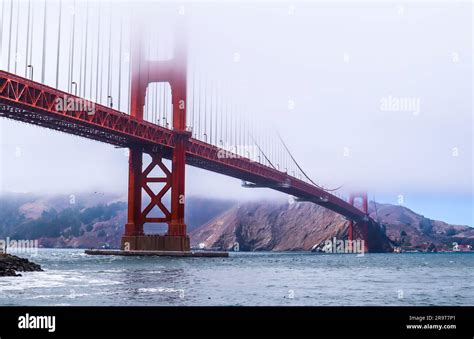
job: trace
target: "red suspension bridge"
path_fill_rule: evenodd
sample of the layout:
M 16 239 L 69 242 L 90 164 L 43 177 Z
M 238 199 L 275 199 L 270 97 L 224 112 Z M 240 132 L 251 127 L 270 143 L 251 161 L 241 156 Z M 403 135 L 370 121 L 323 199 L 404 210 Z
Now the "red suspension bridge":
M 129 149 L 128 220 L 122 240 L 122 249 L 139 250 L 190 251 L 185 222 L 185 164 L 243 180 L 245 187 L 265 187 L 291 195 L 300 201 L 308 201 L 323 206 L 344 216 L 349 220 L 348 239 L 365 239 L 366 250 L 371 250 L 370 231 L 377 225 L 368 215 L 366 193 L 351 195 L 349 202 L 311 180 L 296 161 L 281 139 L 277 147 L 250 127 L 236 120 L 232 107 L 220 101 L 213 91 L 207 91 L 201 80 L 193 75 L 190 82 L 188 75 L 188 47 L 185 29 L 178 22 L 171 51 L 163 58 L 153 58 L 153 46 L 158 46 L 155 54 L 159 56 L 162 50 L 152 36 L 147 42 L 144 26 L 134 22 L 125 38 L 123 17 L 102 19 L 103 4 L 96 4 L 96 23 L 90 18 L 92 4 L 60 3 L 54 6 L 45 1 L 41 6 L 32 1 L 22 3 L 2 1 L 1 30 L 2 66 L 0 73 L 0 116 L 91 139 Z M 145 235 L 144 228 L 145 223 L 165 223 L 169 225 L 166 235 Z M 255 146 L 255 155 L 238 148 L 226 149 L 223 144 L 239 144 Z M 362 198 L 362 210 L 353 205 L 356 198 Z M 144 153 L 152 157 L 149 165 L 143 162 Z M 151 188 L 156 182 L 161 185 L 157 193 Z M 165 203 L 164 196 L 170 192 L 170 204 Z M 143 209 L 143 193 L 147 196 L 148 203 Z M 122 57 L 129 60 L 127 67 L 123 67 Z M 160 217 L 151 213 L 155 208 L 161 212 Z M 163 159 L 171 159 L 171 168 L 167 166 Z M 65 8 L 69 8 L 68 16 L 64 16 Z M 154 175 L 155 169 L 159 169 L 160 175 Z M 124 106 L 128 106 L 128 113 L 123 112 Z M 55 20 L 56 26 L 47 23 Z M 96 31 L 92 37 L 92 26 Z M 114 109 L 114 100 L 118 109 Z

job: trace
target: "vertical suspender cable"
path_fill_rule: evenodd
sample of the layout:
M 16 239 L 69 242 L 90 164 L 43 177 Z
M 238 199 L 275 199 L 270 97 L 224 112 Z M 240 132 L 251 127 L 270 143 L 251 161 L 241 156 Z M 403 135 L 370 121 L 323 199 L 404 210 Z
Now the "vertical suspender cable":
M 161 123 L 161 118 L 162 108 L 161 110 L 162 105 L 162 101 L 163 83 L 158 83 L 156 87 L 156 91 L 157 109 L 157 124 L 160 125 Z M 161 52 L 160 43 L 160 39 L 158 35 L 156 37 L 156 54 L 157 60 L 160 60 L 160 50 Z
M 121 100 L 122 74 L 122 50 L 123 30 L 123 18 L 121 18 L 120 23 L 120 30 L 119 55 L 119 65 L 118 84 L 118 110 L 120 111 L 121 104 Z
M 222 95 L 221 97 L 221 106 L 220 123 L 220 142 L 222 145 L 223 141 L 223 135 L 224 129 L 223 131 L 224 125 L 224 100 Z
M 241 151 L 241 156 L 245 156 L 244 146 L 244 142 L 243 138 L 244 134 L 244 116 L 243 118 L 244 112 L 244 108 L 242 104 L 241 104 L 240 108 L 239 117 L 239 147 Z
M 197 63 L 193 62 L 193 86 L 193 108 L 191 112 L 191 124 L 190 122 L 191 127 L 191 131 L 195 130 L 194 129 L 194 111 L 196 108 L 196 64 Z
M 128 92 L 126 93 L 131 93 L 131 84 L 132 64 L 132 38 L 133 40 L 132 33 L 132 18 L 129 18 L 128 30 L 129 36 L 128 43 L 129 43 L 128 64 Z M 129 94 L 128 96 L 128 109 L 129 115 L 131 112 L 131 98 Z
M 160 125 L 161 113 L 161 83 L 157 83 L 155 86 L 154 90 L 155 100 L 155 108 L 156 110 L 154 123 Z M 156 60 L 160 60 L 159 51 L 160 53 L 159 43 L 160 39 L 158 37 L 156 34 L 154 42 L 155 50 L 155 56 Z
M 246 153 L 245 135 L 245 109 L 242 105 L 241 120 L 240 118 L 241 124 L 241 139 L 240 143 L 242 151 L 242 156 L 246 157 Z
M 229 113 L 230 111 L 229 120 L 229 146 L 232 146 L 233 144 L 233 109 L 232 102 L 230 108 Z
M 14 71 L 15 75 L 17 73 L 18 55 L 18 49 L 19 31 L 19 23 L 20 19 L 19 15 L 20 11 L 20 2 L 17 2 L 17 7 L 16 26 L 16 34 L 15 43 L 14 66 Z
M 214 144 L 217 145 L 218 143 L 218 136 L 217 132 L 218 128 L 218 105 L 219 101 L 218 88 L 218 83 L 216 83 L 215 88 L 215 101 L 214 120 L 214 134 L 213 132 L 214 138 Z
M 226 109 L 226 117 L 225 132 L 224 141 L 226 144 L 230 142 L 228 141 L 229 135 L 229 128 L 230 104 L 230 99 L 228 96 L 227 100 Z
M 247 138 L 248 124 L 248 120 L 246 107 L 244 107 L 242 123 L 242 135 L 243 155 L 244 157 L 248 157 L 248 147 Z
M 164 105 L 163 122 L 163 126 L 166 127 L 168 126 L 168 120 L 167 122 L 168 114 L 167 115 L 168 107 L 167 101 L 168 97 L 168 92 L 166 87 L 166 83 L 163 83 L 164 91 L 164 101 L 163 99 Z
M 237 152 L 238 155 L 239 153 L 239 148 L 240 150 L 239 143 L 240 139 L 239 136 L 240 130 L 239 126 L 239 122 L 240 122 L 238 117 L 240 114 L 239 107 L 240 106 L 236 105 L 235 110 L 234 120 L 235 126 L 235 145 Z
M 244 110 L 243 109 L 243 105 L 238 105 L 240 106 L 239 113 L 239 143 L 238 143 L 240 151 L 240 155 L 242 156 L 246 155 L 244 153 L 243 144 L 244 144 L 242 136 L 243 136 L 243 114 Z
M 162 123 L 164 127 L 165 123 L 164 121 L 165 117 L 165 99 L 164 101 L 165 93 L 165 83 L 161 83 L 160 86 L 160 124 Z
M 112 8 L 110 8 L 109 23 L 109 36 L 108 47 L 109 51 L 108 56 L 108 73 L 107 80 L 108 78 L 107 91 L 107 97 L 108 99 L 111 95 L 111 50 L 112 30 Z
M 275 164 L 274 152 L 272 139 L 271 132 L 268 130 L 267 132 L 268 148 L 271 155 L 271 159 L 270 157 L 271 162 Z
M 156 83 L 153 89 L 154 93 L 154 118 L 153 123 L 158 124 L 159 124 L 159 103 L 160 105 L 159 98 L 159 83 Z M 154 53 L 155 60 L 159 60 L 158 53 L 158 39 L 156 35 L 155 37 L 154 44 L 155 48 Z
M 218 107 L 219 102 L 218 83 L 216 83 L 215 88 L 215 101 L 214 120 L 214 134 L 213 132 L 214 138 L 214 144 L 217 145 L 218 145 L 218 117 L 219 117 L 218 113 L 219 105 Z
M 241 127 L 241 141 L 240 143 L 242 151 L 242 156 L 245 157 L 247 156 L 246 151 L 246 150 L 245 131 L 246 127 L 245 107 L 242 107 Z
M 31 10 L 31 0 L 28 1 L 27 21 L 27 34 L 25 50 L 26 50 L 25 55 L 25 77 L 27 77 L 29 58 L 30 30 Z M 1 36 L 0 38 L 0 48 L 1 46 Z M 3 9 L 2 11 L 2 20 L 3 18 Z M 3 1 L 2 3 L 2 9 L 3 7 Z
M 100 71 L 99 90 L 99 102 L 103 102 L 103 84 L 104 64 L 104 54 L 105 48 L 101 48 L 100 59 Z M 128 89 L 130 90 L 131 73 L 131 69 L 130 67 L 129 74 L 129 85 L 128 83 L 129 88 Z M 103 39 L 104 34 L 102 33 L 100 37 L 100 38 L 103 43 L 104 37 Z M 129 102 L 129 112 L 130 110 L 130 100 Z
M 152 121 L 152 105 L 149 103 L 153 101 L 152 100 L 150 88 L 150 86 L 147 86 L 147 90 L 145 90 L 146 100 L 145 110 L 146 114 L 145 113 L 147 122 L 148 121 Z M 149 40 L 147 44 L 147 61 L 149 61 L 151 57 L 151 36 L 150 34 Z M 149 79 L 150 69 L 149 65 L 147 62 L 147 69 L 148 77 Z
M 160 120 L 160 85 L 161 84 L 157 83 L 154 88 L 155 102 L 155 118 L 154 123 L 155 123 L 159 124 Z M 159 61 L 159 52 L 158 41 L 159 43 L 158 35 L 155 35 L 155 39 L 154 43 L 155 47 L 155 59 Z
M 73 67 L 74 63 L 74 50 L 75 30 L 76 9 L 76 0 L 74 0 L 72 17 L 73 15 L 71 34 L 72 35 L 70 47 L 69 59 L 69 66 L 68 87 L 68 92 L 72 92 L 72 82 L 74 75 L 74 71 Z
M 29 65 L 32 65 L 33 49 L 33 36 L 34 30 L 33 32 L 34 22 L 34 14 L 33 16 L 35 4 L 34 1 L 31 6 L 32 11 L 31 12 L 31 23 L 30 30 L 29 49 L 29 62 L 28 60 Z M 33 78 L 33 73 L 32 76 Z
M 197 127 L 198 126 L 196 133 L 198 139 L 200 139 L 201 133 L 201 104 L 202 98 L 201 98 L 203 86 L 202 81 L 202 73 L 199 78 L 199 87 L 198 85 L 199 90 L 199 94 L 198 99 L 199 99 L 198 110 Z
M 228 141 L 230 148 L 233 144 L 233 102 L 230 103 L 229 112 L 229 128 L 228 137 Z
M 101 29 L 100 31 L 101 25 L 101 4 L 100 2 L 98 3 L 99 9 L 98 7 L 97 31 L 97 35 L 96 56 L 96 82 L 95 89 L 96 87 L 95 96 L 95 101 L 98 102 L 99 96 L 98 98 L 99 92 L 99 69 L 100 61 L 99 63 L 100 49 L 100 41 L 101 33 L 100 35 Z
M 93 82 L 93 72 L 94 68 L 93 61 L 94 56 L 93 51 L 93 35 L 91 34 L 90 54 L 90 65 L 89 69 L 90 69 L 89 88 L 89 100 L 93 101 L 92 100 L 93 96 L 93 86 L 92 88 Z M 98 2 L 99 7 L 100 6 L 100 2 Z M 97 37 L 98 39 L 98 34 Z
M 238 154 L 238 145 L 239 141 L 238 134 L 239 136 L 238 119 L 238 107 L 236 104 L 234 112 L 234 130 L 235 128 L 234 135 L 234 145 L 236 149 L 236 153 Z
M 237 144 L 237 133 L 236 112 L 236 108 L 234 105 L 232 108 L 233 113 L 232 118 L 233 129 L 232 134 L 233 143 L 232 141 L 232 143 L 235 148 Z M 236 152 L 237 154 L 237 151 Z
M 47 24 L 46 26 L 47 18 L 47 0 L 45 0 L 44 5 L 43 24 L 43 44 L 42 49 L 43 47 L 42 54 L 42 68 L 41 83 L 45 84 L 45 76 L 46 56 L 46 42 Z
M 164 82 L 160 84 L 160 97 L 161 103 L 160 107 L 162 107 L 160 117 L 160 121 L 162 121 L 162 125 L 165 126 L 166 126 L 165 120 L 166 106 L 165 98 L 166 92 L 166 82 L 165 84 Z M 163 53 L 164 48 L 160 38 L 158 42 L 159 46 L 159 52 Z
M 204 98 L 203 109 L 203 119 L 202 134 L 203 138 L 206 133 L 206 119 L 207 101 L 207 78 L 204 78 L 203 85 Z
M 157 83 L 151 88 L 153 92 L 153 103 L 152 101 L 153 109 L 153 123 L 159 125 L 160 123 L 160 83 Z
M 163 123 L 163 127 L 167 127 L 167 112 L 168 108 L 167 101 L 168 93 L 167 89 L 166 82 L 163 82 L 162 86 L 163 88 L 163 118 L 162 116 Z M 166 43 L 167 42 L 163 41 L 163 44 L 161 44 L 163 51 L 162 53 L 164 58 L 166 59 L 167 57 L 167 52 L 166 47 L 167 49 Z
M 80 56 L 79 69 L 79 88 L 78 95 L 82 97 L 83 85 L 83 68 L 85 56 L 85 51 L 84 53 L 85 46 L 84 48 L 85 42 L 84 37 L 82 34 L 79 42 L 80 46 L 80 50 L 79 52 Z M 76 84 L 76 88 L 77 90 L 77 86 Z M 86 20 L 86 18 L 83 19 Z M 85 97 L 85 92 L 84 95 Z
M 242 104 L 242 117 L 240 118 L 241 120 L 241 131 L 240 131 L 242 139 L 241 139 L 240 143 L 242 146 L 242 156 L 246 157 L 247 155 L 245 152 L 246 148 L 245 137 L 246 120 L 245 113 L 245 108 Z
M 228 111 L 229 99 L 226 91 L 226 97 L 223 102 L 223 108 L 222 106 L 223 112 L 223 123 L 221 139 L 222 140 L 222 144 L 223 146 L 226 141 L 227 136 L 228 118 Z
M 1 17 L 0 26 L 0 67 L 4 68 L 3 67 L 3 29 L 4 17 L 5 5 L 5 1 L 2 1 L 1 4 L 1 14 L 0 19 Z M 26 73 L 25 76 L 26 78 Z M 28 0 L 30 1 L 32 0 Z
M 10 9 L 9 28 L 9 32 L 8 37 L 9 35 L 8 46 L 7 55 L 8 59 L 7 66 L 7 70 L 10 71 L 10 60 L 11 58 L 10 53 L 11 49 L 12 27 L 13 9 L 13 0 L 11 0 L 10 3 Z
M 93 86 L 92 88 L 93 82 L 93 73 L 94 67 L 93 60 L 94 56 L 93 51 L 93 40 L 94 38 L 92 34 L 91 35 L 90 54 L 90 64 L 89 71 L 90 69 L 89 87 L 88 85 L 89 91 L 89 98 L 92 102 L 93 98 Z M 100 2 L 97 3 L 100 5 Z
M 211 82 L 210 95 L 210 118 L 209 139 L 209 143 L 212 144 L 212 140 L 213 132 L 212 134 L 213 126 L 213 100 L 215 99 L 213 93 L 214 95 L 213 90 L 215 90 L 215 88 L 213 84 Z
M 217 84 L 216 86 L 216 98 L 215 117 L 215 128 L 214 137 L 215 145 L 218 145 L 218 130 L 219 108 L 218 103 L 219 105 L 219 97 L 217 88 Z
M 147 88 L 145 91 L 145 120 L 151 121 L 149 115 L 151 115 L 151 108 L 152 108 L 150 104 L 150 91 L 146 90 L 148 89 L 148 85 Z M 151 51 L 150 42 L 152 41 L 148 41 L 147 46 L 147 59 L 146 61 L 150 60 L 150 55 Z M 147 67 L 147 71 L 148 75 L 147 77 L 149 80 L 150 76 L 150 67 Z
M 248 132 L 249 126 L 248 121 L 247 110 L 244 111 L 243 128 L 243 141 L 244 149 L 246 152 L 244 155 L 244 156 L 249 157 L 249 153 L 248 155 L 249 150 L 249 146 L 247 136 L 248 138 Z
M 147 95 L 147 91 L 145 89 L 145 98 L 144 102 L 145 102 L 143 110 L 143 119 L 146 120 L 147 120 L 149 99 L 149 95 Z M 149 78 L 149 67 L 147 67 L 147 71 L 148 75 L 147 75 Z M 149 59 L 149 47 L 146 54 L 147 54 Z M 149 46 L 149 44 L 145 44 L 147 45 L 148 48 Z
M 162 113 L 164 116 L 164 109 L 161 107 L 164 107 L 164 102 L 163 98 L 164 94 L 164 83 L 159 83 L 158 86 L 158 92 L 159 90 L 158 97 L 158 118 L 157 120 L 159 125 L 161 125 L 162 117 Z M 157 59 L 160 60 L 161 46 L 161 40 L 159 36 L 157 34 L 157 44 L 156 42 L 157 50 Z
M 89 17 L 89 1 L 86 1 L 86 11 L 85 26 L 84 55 L 84 66 L 83 71 L 84 69 L 83 76 L 83 96 L 86 97 L 86 91 L 87 73 L 88 45 L 88 37 Z
M 150 90 L 152 97 L 152 121 L 150 122 L 156 123 L 156 88 L 157 90 L 156 84 L 150 88 Z
M 59 13 L 58 30 L 57 55 L 56 74 L 56 88 L 59 88 L 59 75 L 60 55 L 60 49 L 61 29 L 62 9 L 62 0 L 60 0 L 59 3 Z

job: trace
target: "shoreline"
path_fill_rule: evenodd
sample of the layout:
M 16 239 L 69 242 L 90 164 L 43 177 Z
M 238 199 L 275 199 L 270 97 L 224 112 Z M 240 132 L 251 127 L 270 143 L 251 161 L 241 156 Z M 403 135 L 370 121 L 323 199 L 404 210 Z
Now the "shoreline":
M 359 254 L 357 253 L 330 253 L 320 252 L 308 250 L 302 250 L 270 251 L 272 250 L 264 251 L 240 251 L 224 250 L 208 249 L 192 248 L 189 250 L 196 252 L 220 252 L 224 251 L 228 253 L 276 253 L 274 254 L 281 253 L 293 253 L 322 254 Z M 387 254 L 420 253 L 426 254 L 449 253 L 474 253 L 474 250 L 466 251 L 468 250 L 452 251 L 448 251 L 444 250 L 434 251 L 410 250 L 403 250 L 400 252 L 393 251 L 391 252 L 364 252 L 364 254 Z M 77 251 L 94 250 L 119 251 L 119 249 L 112 248 L 102 249 L 83 247 L 41 247 L 36 250 L 79 250 Z M 15 256 L 24 254 L 20 251 L 16 252 L 14 250 L 7 254 Z M 3 255 L 0 251 L 0 256 Z M 32 253 L 25 253 L 30 254 Z
M 18 256 L 6 253 L 0 253 L 0 277 L 17 277 L 22 276 L 19 272 L 24 272 L 43 271 L 40 265 L 32 262 L 25 258 L 18 257 Z

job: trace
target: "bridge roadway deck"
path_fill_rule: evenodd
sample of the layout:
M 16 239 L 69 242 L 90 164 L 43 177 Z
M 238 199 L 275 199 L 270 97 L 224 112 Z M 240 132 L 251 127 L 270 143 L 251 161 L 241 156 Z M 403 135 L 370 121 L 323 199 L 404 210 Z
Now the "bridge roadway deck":
M 0 70 L 0 116 L 19 121 L 44 127 L 122 147 L 140 147 L 146 152 L 159 152 L 168 160 L 171 156 L 176 134 L 181 133 L 143 120 L 138 120 L 127 114 L 102 105 L 89 102 L 81 98 L 25 78 Z M 313 185 L 270 167 L 237 155 L 228 153 L 223 158 L 221 148 L 190 137 L 186 154 L 186 164 L 247 181 L 292 195 L 303 200 L 311 201 L 338 213 L 356 222 L 367 218 L 363 212 L 342 199 Z M 57 110 L 57 101 L 83 103 L 83 108 L 93 104 L 94 109 L 92 113 L 85 110 Z

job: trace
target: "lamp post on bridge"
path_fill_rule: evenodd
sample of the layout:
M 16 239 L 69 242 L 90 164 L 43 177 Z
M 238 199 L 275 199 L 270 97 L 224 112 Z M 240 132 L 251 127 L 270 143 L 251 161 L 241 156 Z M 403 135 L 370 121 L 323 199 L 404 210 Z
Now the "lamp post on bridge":
M 74 84 L 74 95 L 77 95 L 77 84 L 74 80 L 72 83 L 71 81 L 71 88 Z
M 33 66 L 32 65 L 28 65 L 27 68 L 30 69 L 31 72 L 30 73 L 31 75 L 30 80 L 33 80 Z

